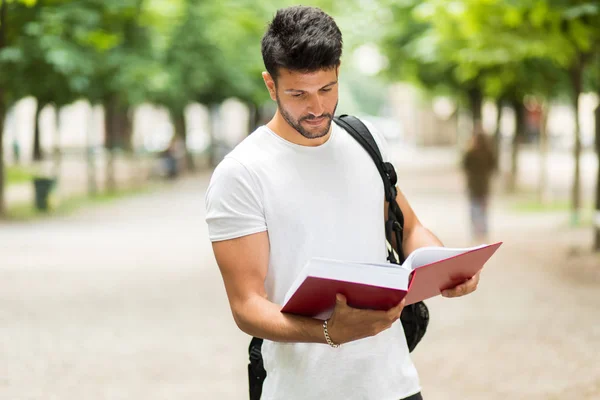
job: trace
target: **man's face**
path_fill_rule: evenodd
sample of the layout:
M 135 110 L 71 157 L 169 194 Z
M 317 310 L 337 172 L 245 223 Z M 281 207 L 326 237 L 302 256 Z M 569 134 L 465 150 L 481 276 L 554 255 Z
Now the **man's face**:
M 328 134 L 338 104 L 338 68 L 327 69 L 309 73 L 298 72 L 280 68 L 276 83 L 267 76 L 265 80 L 273 98 L 277 102 L 280 113 L 289 125 L 307 139 L 314 139 L 322 137 Z

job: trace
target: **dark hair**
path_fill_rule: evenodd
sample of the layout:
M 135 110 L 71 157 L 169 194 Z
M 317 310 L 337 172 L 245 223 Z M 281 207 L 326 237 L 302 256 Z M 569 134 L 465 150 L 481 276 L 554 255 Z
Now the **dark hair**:
M 337 67 L 340 63 L 342 52 L 342 35 L 333 18 L 328 15 L 319 8 L 302 6 L 294 6 L 278 10 L 262 39 L 261 47 L 263 59 L 266 68 L 275 80 L 279 68 L 285 68 L 295 71 L 310 72 Z

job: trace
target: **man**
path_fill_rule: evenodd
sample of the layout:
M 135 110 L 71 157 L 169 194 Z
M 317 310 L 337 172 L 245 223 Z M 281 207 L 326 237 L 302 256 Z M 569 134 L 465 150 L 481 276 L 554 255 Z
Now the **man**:
M 262 350 L 267 377 L 262 392 L 262 400 L 284 399 L 289 400 L 309 399 L 380 400 L 421 399 L 417 372 L 410 358 L 401 324 L 398 320 L 404 304 L 400 304 L 386 312 L 354 309 L 347 305 L 344 297 L 339 294 L 333 314 L 327 322 L 330 344 L 341 344 L 338 348 L 327 344 L 323 322 L 315 319 L 284 314 L 280 310 L 285 294 L 303 266 L 313 256 L 355 261 L 386 262 L 384 226 L 384 189 L 377 169 L 367 153 L 349 134 L 332 122 L 338 102 L 338 79 L 343 36 L 332 18 L 317 8 L 291 7 L 278 11 L 262 40 L 262 54 L 266 68 L 263 77 L 271 98 L 279 105 L 276 114 L 268 124 L 259 128 L 234 149 L 215 170 L 206 195 L 207 221 L 216 259 L 222 274 L 234 319 L 241 330 L 250 335 L 265 339 Z M 405 216 L 404 250 L 406 254 L 421 246 L 442 244 L 434 235 L 421 225 L 404 196 L 399 191 L 397 200 Z M 448 296 L 463 295 L 474 290 L 478 282 L 476 278 L 444 294 Z M 373 133 L 386 159 L 387 155 L 382 136 Z

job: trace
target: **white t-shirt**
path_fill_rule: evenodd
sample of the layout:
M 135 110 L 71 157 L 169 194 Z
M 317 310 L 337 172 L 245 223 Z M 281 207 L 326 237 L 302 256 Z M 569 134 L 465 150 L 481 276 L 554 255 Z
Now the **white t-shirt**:
M 282 305 L 285 294 L 304 265 L 312 256 L 366 262 L 386 262 L 384 223 L 384 192 L 381 178 L 372 159 L 353 137 L 334 123 L 330 138 L 320 146 L 310 147 L 294 144 L 282 138 L 265 126 L 260 127 L 235 148 L 218 166 L 213 175 L 206 195 L 207 221 L 211 241 L 222 241 L 268 230 L 270 255 L 265 286 L 269 301 Z M 324 344 L 263 342 L 262 351 L 267 377 L 264 383 L 262 400 L 304 400 L 308 399 L 351 400 L 398 400 L 421 391 L 418 376 L 409 354 L 402 326 L 399 320 L 389 329 L 375 336 L 345 344 L 336 349 Z M 368 124 L 386 161 L 387 155 L 384 138 Z

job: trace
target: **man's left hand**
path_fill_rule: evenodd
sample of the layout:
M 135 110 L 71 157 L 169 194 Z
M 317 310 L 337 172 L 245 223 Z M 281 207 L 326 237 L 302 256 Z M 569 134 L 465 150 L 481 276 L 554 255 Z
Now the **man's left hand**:
M 453 288 L 442 291 L 442 296 L 450 298 L 463 296 L 471 293 L 476 290 L 479 282 L 480 276 L 480 272 L 479 272 L 470 279 L 463 283 Z

